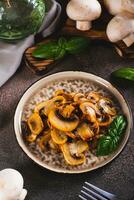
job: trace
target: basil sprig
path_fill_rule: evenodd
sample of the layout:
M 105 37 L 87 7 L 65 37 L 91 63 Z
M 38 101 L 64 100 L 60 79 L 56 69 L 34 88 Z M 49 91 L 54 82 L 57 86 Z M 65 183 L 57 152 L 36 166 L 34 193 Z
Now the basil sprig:
M 132 81 L 134 81 L 134 68 L 133 68 L 127 67 L 129 68 L 121 68 L 113 72 L 112 75 L 114 77 L 126 79 Z
M 89 43 L 89 39 L 82 37 L 75 37 L 68 39 L 68 40 L 62 37 L 55 41 L 51 41 L 45 44 L 42 44 L 40 45 L 33 51 L 32 56 L 36 58 L 49 59 L 57 60 L 64 57 L 65 55 L 69 53 L 70 54 L 75 54 L 80 52 L 86 48 L 88 47 Z
M 122 115 L 118 115 L 113 121 L 109 127 L 107 134 L 101 137 L 98 142 L 97 147 L 97 153 L 96 151 L 97 156 L 105 156 L 110 154 L 114 152 L 117 148 L 122 138 L 122 137 L 127 125 L 127 121 L 125 117 Z

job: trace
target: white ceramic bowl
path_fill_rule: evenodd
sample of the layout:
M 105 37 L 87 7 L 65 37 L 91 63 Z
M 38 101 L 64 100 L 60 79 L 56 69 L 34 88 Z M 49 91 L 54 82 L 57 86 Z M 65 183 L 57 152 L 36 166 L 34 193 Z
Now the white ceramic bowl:
M 118 90 L 114 87 L 108 82 L 101 78 L 92 74 L 87 73 L 83 72 L 71 71 L 67 71 L 69 72 L 62 72 L 51 75 L 41 79 L 35 83 L 24 93 L 17 106 L 14 118 L 14 125 L 16 137 L 18 142 L 20 146 L 27 155 L 30 158 L 36 163 L 43 167 L 56 172 L 65 173 L 81 173 L 89 171 L 96 169 L 105 165 L 114 159 L 123 149 L 126 144 L 129 137 L 130 131 L 132 127 L 132 117 L 130 109 L 127 104 L 125 100 Z M 91 84 L 95 85 L 95 86 L 107 91 L 109 93 L 115 98 L 119 105 L 121 109 L 123 114 L 127 117 L 128 123 L 128 124 L 124 137 L 117 150 L 112 154 L 108 156 L 104 159 L 100 159 L 96 161 L 96 163 L 91 166 L 81 167 L 72 167 L 68 168 L 64 167 L 57 167 L 55 163 L 55 165 L 49 163 L 49 164 L 43 161 L 35 155 L 30 151 L 28 146 L 25 143 L 22 136 L 21 123 L 24 110 L 28 109 L 27 108 L 27 105 L 30 105 L 29 101 L 34 102 L 32 99 L 34 99 L 36 95 L 40 91 L 45 91 L 45 95 L 51 95 L 51 89 L 53 88 L 48 86 L 55 85 L 54 87 L 59 87 L 57 86 L 59 83 L 61 88 L 64 82 L 69 81 L 72 83 L 64 86 L 65 87 L 72 87 L 71 85 L 75 84 L 75 80 L 87 81 L 90 87 Z M 78 85 L 80 86 L 77 86 L 76 90 L 81 90 L 82 86 L 83 85 Z M 89 87 L 85 87 L 86 90 Z M 38 100 L 38 95 L 37 98 Z

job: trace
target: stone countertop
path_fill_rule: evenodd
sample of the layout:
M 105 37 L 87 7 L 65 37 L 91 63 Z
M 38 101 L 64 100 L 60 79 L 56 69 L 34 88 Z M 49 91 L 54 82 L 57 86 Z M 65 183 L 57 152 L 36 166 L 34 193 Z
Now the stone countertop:
M 43 169 L 34 163 L 23 153 L 18 144 L 15 137 L 13 123 L 14 113 L 18 102 L 25 90 L 34 82 L 40 78 L 29 71 L 23 62 L 16 73 L 0 90 L 0 170 L 7 168 L 15 168 L 21 172 L 25 181 L 25 188 L 29 191 L 26 200 L 74 200 L 78 199 L 78 195 L 84 181 L 88 181 L 106 190 L 121 196 L 126 200 L 133 200 L 134 198 L 134 132 L 131 133 L 128 143 L 120 155 L 108 165 L 94 171 L 88 173 L 73 175 L 56 173 Z M 92 73 L 110 81 L 110 73 L 115 70 L 121 67 L 134 67 L 134 60 L 123 59 L 119 57 L 113 49 L 107 45 L 103 45 L 98 43 L 99 44 L 92 44 L 88 51 L 79 55 L 76 57 L 70 56 L 64 59 L 46 74 L 44 76 L 60 71 L 75 70 L 83 71 Z M 134 115 L 134 86 L 126 84 L 125 85 L 117 84 L 115 85 L 122 93 L 129 103 Z

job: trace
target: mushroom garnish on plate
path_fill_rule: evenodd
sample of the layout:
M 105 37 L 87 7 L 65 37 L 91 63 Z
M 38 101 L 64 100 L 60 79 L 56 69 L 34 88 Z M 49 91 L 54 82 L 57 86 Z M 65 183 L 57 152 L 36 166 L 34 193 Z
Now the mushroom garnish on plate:
M 94 133 L 92 129 L 91 130 L 90 125 L 85 122 L 84 122 L 81 124 L 80 125 L 77 129 L 77 133 L 83 141 L 87 141 L 93 138 L 94 137 Z
M 38 113 L 33 113 L 29 118 L 27 122 L 30 129 L 33 134 L 36 135 L 40 134 L 44 127 L 44 125 L 40 116 Z
M 57 106 L 65 103 L 66 101 L 64 97 L 62 96 L 57 96 L 47 101 L 42 102 L 38 104 L 35 108 L 34 112 L 38 112 L 42 109 L 44 109 L 44 114 L 47 116 L 50 110 L 55 108 Z
M 104 113 L 106 113 L 112 116 L 115 116 L 116 115 L 116 111 L 114 107 L 113 108 L 112 103 L 109 99 L 105 98 L 104 98 L 100 99 L 100 101 L 98 103 L 99 106 L 103 109 Z
M 93 91 L 83 94 L 84 93 L 75 92 L 69 93 L 62 90 L 58 90 L 53 97 L 36 105 L 31 116 L 27 120 L 27 121 L 22 123 L 24 131 L 25 132 L 28 131 L 27 135 L 24 133 L 25 137 L 24 137 L 28 143 L 36 143 L 39 149 L 43 152 L 48 151 L 51 149 L 59 153 L 63 153 L 64 158 L 68 164 L 73 166 L 83 164 L 86 158 L 85 153 L 89 148 L 91 142 L 93 143 L 100 138 L 100 136 L 104 134 L 103 132 L 108 126 L 112 121 L 116 114 L 116 111 L 111 100 L 97 92 Z
M 59 144 L 63 144 L 66 143 L 68 138 L 67 137 L 66 133 L 58 130 L 56 129 L 52 129 L 51 131 L 51 135 L 52 139 L 55 143 L 61 145 Z
M 101 15 L 101 7 L 100 3 L 96 0 L 71 0 L 68 4 L 66 10 L 67 14 L 69 18 L 76 21 L 76 28 L 80 30 L 85 31 L 89 30 L 92 26 L 91 22 L 96 19 Z
M 85 162 L 85 155 L 82 153 L 88 149 L 88 144 L 84 142 L 78 143 L 78 142 L 76 143 L 71 143 L 73 144 L 66 143 L 60 146 L 61 148 L 61 152 L 62 150 L 65 159 L 67 163 L 74 166 L 75 165 L 79 165 Z
M 51 110 L 48 116 L 48 118 L 53 127 L 57 128 L 58 130 L 65 131 L 72 131 L 78 126 L 79 122 L 79 118 L 75 115 L 69 118 L 66 118 L 64 117 L 60 114 L 58 109 L 54 109 L 56 110 Z

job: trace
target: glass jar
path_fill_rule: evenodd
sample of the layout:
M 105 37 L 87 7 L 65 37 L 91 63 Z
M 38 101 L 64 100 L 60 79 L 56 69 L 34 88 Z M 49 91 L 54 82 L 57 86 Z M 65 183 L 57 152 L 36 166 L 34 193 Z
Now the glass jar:
M 0 39 L 12 40 L 21 39 L 26 37 L 31 34 L 36 33 L 40 27 L 43 21 L 45 14 L 45 5 L 44 0 L 1 0 L 0 3 Z

